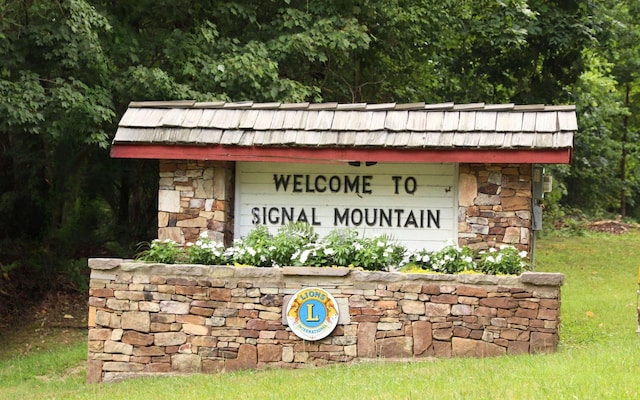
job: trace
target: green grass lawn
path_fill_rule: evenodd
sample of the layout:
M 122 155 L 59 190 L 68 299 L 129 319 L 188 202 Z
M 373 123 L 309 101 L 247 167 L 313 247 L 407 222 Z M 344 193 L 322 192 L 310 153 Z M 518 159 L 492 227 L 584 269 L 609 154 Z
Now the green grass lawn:
M 142 379 L 99 385 L 85 385 L 83 368 L 86 356 L 86 343 L 82 341 L 7 359 L 0 359 L 0 399 L 224 399 L 560 399 L 640 399 L 640 337 L 637 333 L 636 305 L 637 275 L 640 262 L 640 231 L 621 236 L 597 235 L 567 238 L 546 238 L 538 241 L 535 270 L 561 272 L 567 276 L 562 291 L 562 327 L 559 351 L 553 354 L 509 356 L 485 359 L 444 359 L 432 361 L 397 363 L 380 362 L 293 370 L 248 371 L 214 375 L 198 375 L 185 377 Z

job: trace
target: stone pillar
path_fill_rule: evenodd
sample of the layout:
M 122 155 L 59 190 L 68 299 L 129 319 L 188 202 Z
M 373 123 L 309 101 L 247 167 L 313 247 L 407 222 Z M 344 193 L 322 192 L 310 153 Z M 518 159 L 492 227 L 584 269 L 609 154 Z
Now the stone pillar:
M 160 160 L 160 170 L 158 210 L 158 236 L 160 240 L 170 239 L 182 244 L 190 242 L 195 242 L 201 233 L 206 232 L 212 240 L 229 245 L 233 239 L 233 198 L 234 190 L 233 186 L 234 164 L 230 162 L 202 161 Z
M 504 244 L 513 245 L 521 250 L 530 251 L 532 193 L 531 164 L 461 164 L 459 170 L 458 242 L 460 246 L 466 246 L 476 249 L 483 249 Z

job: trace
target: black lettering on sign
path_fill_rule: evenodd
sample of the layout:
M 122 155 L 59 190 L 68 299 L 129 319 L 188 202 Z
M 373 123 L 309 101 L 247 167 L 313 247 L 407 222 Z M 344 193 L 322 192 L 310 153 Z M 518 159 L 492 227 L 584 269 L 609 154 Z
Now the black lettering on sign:
M 405 193 L 410 194 L 414 194 L 417 189 L 417 181 L 415 177 L 409 175 L 404 181 L 403 185 Z M 399 194 L 400 184 L 403 178 L 402 176 L 391 176 L 394 183 L 394 194 Z
M 372 194 L 372 175 L 358 175 L 354 176 L 346 175 L 333 175 L 328 177 L 324 175 L 318 175 L 314 176 L 310 175 L 295 174 L 291 175 L 277 174 L 273 174 L 274 185 L 277 193 L 281 191 L 287 192 L 290 191 L 294 193 L 324 193 L 328 190 L 333 193 L 343 193 Z
M 431 228 L 433 224 L 438 230 L 440 227 L 440 210 L 435 210 L 435 214 L 432 210 L 416 210 L 394 209 L 370 208 L 343 208 L 345 209 L 334 208 L 333 226 L 352 226 L 357 227 L 365 224 L 370 227 L 421 228 L 425 228 L 425 216 L 426 218 L 426 227 Z
M 306 208 L 297 209 L 294 207 L 253 207 L 251 210 L 251 214 L 252 218 L 251 223 L 254 225 L 284 225 L 290 222 L 305 222 L 315 226 L 319 226 L 322 224 L 318 219 L 315 206 L 311 208 L 309 212 Z

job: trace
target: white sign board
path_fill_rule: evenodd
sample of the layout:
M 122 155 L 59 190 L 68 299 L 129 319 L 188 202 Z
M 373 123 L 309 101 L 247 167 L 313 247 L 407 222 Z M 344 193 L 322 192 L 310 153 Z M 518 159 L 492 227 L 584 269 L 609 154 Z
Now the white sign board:
M 274 234 L 280 226 L 292 221 L 307 221 L 322 238 L 335 229 L 355 228 L 365 237 L 387 234 L 408 248 L 435 250 L 442 248 L 447 241 L 457 241 L 457 168 L 455 164 L 381 164 L 352 166 L 348 164 L 302 164 L 251 162 L 238 162 L 236 166 L 235 235 L 239 237 L 246 236 L 256 225 L 266 225 Z

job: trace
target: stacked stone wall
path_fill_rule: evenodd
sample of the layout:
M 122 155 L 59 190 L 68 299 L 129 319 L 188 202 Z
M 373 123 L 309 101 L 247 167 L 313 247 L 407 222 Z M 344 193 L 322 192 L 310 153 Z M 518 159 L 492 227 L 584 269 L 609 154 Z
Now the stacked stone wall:
M 477 250 L 500 246 L 504 244 L 516 246 L 519 250 L 531 251 L 532 168 L 530 164 L 461 164 L 459 170 L 458 242 L 460 246 L 467 246 Z
M 169 239 L 179 243 L 195 242 L 201 233 L 207 232 L 211 239 L 230 245 L 233 239 L 233 184 L 234 164 L 226 162 L 160 160 L 160 167 L 158 213 L 158 238 L 162 240 Z
M 525 273 L 519 276 L 453 275 L 438 275 L 371 272 L 342 268 L 308 268 L 302 267 L 268 268 L 186 265 L 145 264 L 117 259 L 91 259 L 87 380 L 91 382 L 110 381 L 136 376 L 185 373 L 205 373 L 269 367 L 296 368 L 371 359 L 415 359 L 431 357 L 491 356 L 555 351 L 559 339 L 561 274 Z M 286 324 L 283 312 L 291 295 L 300 289 L 309 286 L 320 287 L 332 293 L 338 303 L 340 315 L 337 328 L 327 337 L 318 341 L 306 341 L 297 337 Z

